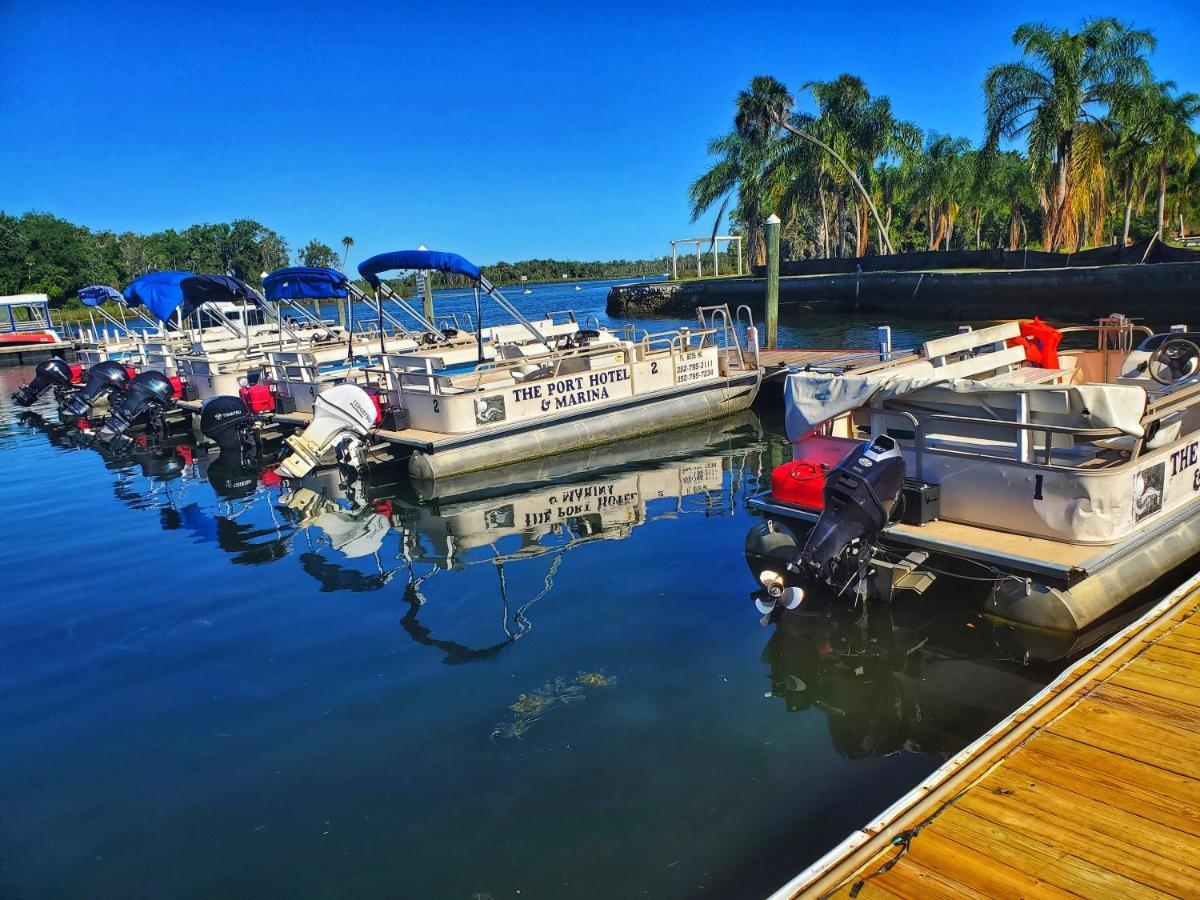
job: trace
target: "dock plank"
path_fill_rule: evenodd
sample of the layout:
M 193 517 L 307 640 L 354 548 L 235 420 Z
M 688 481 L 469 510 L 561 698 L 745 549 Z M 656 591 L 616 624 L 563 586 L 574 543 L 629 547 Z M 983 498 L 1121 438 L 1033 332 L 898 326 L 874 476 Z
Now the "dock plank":
M 785 887 L 777 896 L 941 896 L 957 890 L 958 895 L 1123 897 L 1200 896 L 1200 608 L 1199 574 L 1146 615 L 1067 670 L 1059 679 L 893 808 L 886 819 L 857 834 Z

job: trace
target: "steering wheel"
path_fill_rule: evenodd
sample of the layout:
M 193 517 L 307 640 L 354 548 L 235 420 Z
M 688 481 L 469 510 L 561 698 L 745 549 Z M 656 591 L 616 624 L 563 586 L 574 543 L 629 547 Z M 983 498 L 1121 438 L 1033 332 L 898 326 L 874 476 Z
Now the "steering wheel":
M 1170 385 L 1196 374 L 1200 369 L 1200 346 L 1188 339 L 1180 337 L 1169 337 L 1155 350 L 1147 363 L 1147 369 L 1151 377 L 1157 382 L 1164 385 Z

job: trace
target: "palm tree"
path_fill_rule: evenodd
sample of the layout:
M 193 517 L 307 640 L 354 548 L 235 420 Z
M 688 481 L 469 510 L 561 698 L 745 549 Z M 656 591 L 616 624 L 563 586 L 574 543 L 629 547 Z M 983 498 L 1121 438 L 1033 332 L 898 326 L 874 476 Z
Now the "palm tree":
M 889 253 L 892 249 L 881 219 L 865 187 L 845 158 L 824 141 L 802 127 L 803 119 L 795 120 L 790 110 L 795 100 L 781 83 L 769 76 L 757 76 L 751 80 L 750 90 L 740 92 L 737 99 L 738 112 L 735 118 L 735 129 L 739 134 L 756 136 L 773 135 L 780 129 L 819 147 L 834 158 L 853 183 L 862 199 L 872 214 Z
M 748 254 L 752 265 L 763 264 L 765 252 L 761 235 L 761 221 L 764 216 L 766 155 L 771 145 L 759 146 L 751 143 L 734 131 L 709 141 L 708 154 L 716 159 L 711 168 L 692 183 L 689 188 L 692 222 L 719 202 L 718 221 L 733 201 L 731 216 L 746 229 Z
M 355 243 L 354 238 L 350 236 L 346 236 L 341 239 L 341 243 L 344 247 L 344 251 L 342 263 L 342 269 L 345 270 L 347 262 L 349 250 Z
M 1072 193 L 1077 183 L 1072 168 L 1076 139 L 1082 129 L 1099 127 L 1098 107 L 1117 105 L 1150 76 L 1145 54 L 1154 49 L 1156 42 L 1150 31 L 1131 29 L 1112 17 L 1085 21 L 1077 33 L 1036 23 L 1024 24 L 1014 31 L 1013 42 L 1022 49 L 1025 61 L 992 66 L 985 79 L 986 123 L 985 151 L 995 152 L 1001 138 L 1026 138 L 1030 163 L 1045 183 L 1045 246 L 1049 249 L 1078 245 L 1078 230 Z
M 1166 231 L 1166 205 L 1170 174 L 1174 169 L 1185 173 L 1196 162 L 1199 138 L 1190 125 L 1200 114 L 1200 95 L 1193 93 L 1173 94 L 1176 86 L 1173 82 L 1161 82 L 1147 85 L 1137 100 L 1131 113 L 1132 120 L 1145 136 L 1149 145 L 1149 152 L 1157 172 L 1158 188 L 1156 227 L 1160 238 Z

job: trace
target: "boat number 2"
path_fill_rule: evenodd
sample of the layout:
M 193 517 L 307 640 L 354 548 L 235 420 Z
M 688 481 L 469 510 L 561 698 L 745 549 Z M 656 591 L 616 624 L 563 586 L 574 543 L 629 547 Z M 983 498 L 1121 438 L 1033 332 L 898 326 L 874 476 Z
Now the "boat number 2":
M 440 412 L 440 406 L 439 399 L 435 398 L 433 400 L 433 413 L 436 414 Z
M 658 374 L 658 361 L 653 361 L 651 365 L 651 374 L 654 375 Z

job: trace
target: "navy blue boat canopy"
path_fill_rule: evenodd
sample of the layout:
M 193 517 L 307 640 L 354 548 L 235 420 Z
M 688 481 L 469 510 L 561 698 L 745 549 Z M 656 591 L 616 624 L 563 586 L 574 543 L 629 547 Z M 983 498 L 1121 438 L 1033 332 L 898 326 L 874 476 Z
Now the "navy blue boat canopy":
M 108 285 L 91 285 L 78 290 L 78 296 L 83 303 L 90 307 L 97 307 L 108 301 L 124 302 L 121 293 Z
M 359 264 L 358 268 L 359 274 L 374 287 L 378 287 L 380 280 L 377 276 L 383 272 L 398 270 L 435 270 L 453 274 L 465 275 L 477 281 L 481 278 L 480 268 L 456 253 L 422 250 L 405 250 L 379 254 L 372 257 Z
M 129 306 L 143 306 L 165 323 L 177 309 L 185 319 L 204 303 L 215 302 L 239 302 L 248 301 L 261 306 L 260 299 L 250 287 L 236 277 L 204 274 L 199 275 L 186 271 L 161 271 L 147 274 L 130 283 L 122 292 Z
M 265 297 L 273 302 L 289 300 L 347 298 L 349 280 L 345 274 L 332 268 L 304 266 L 297 266 L 277 270 L 269 274 L 263 281 Z

